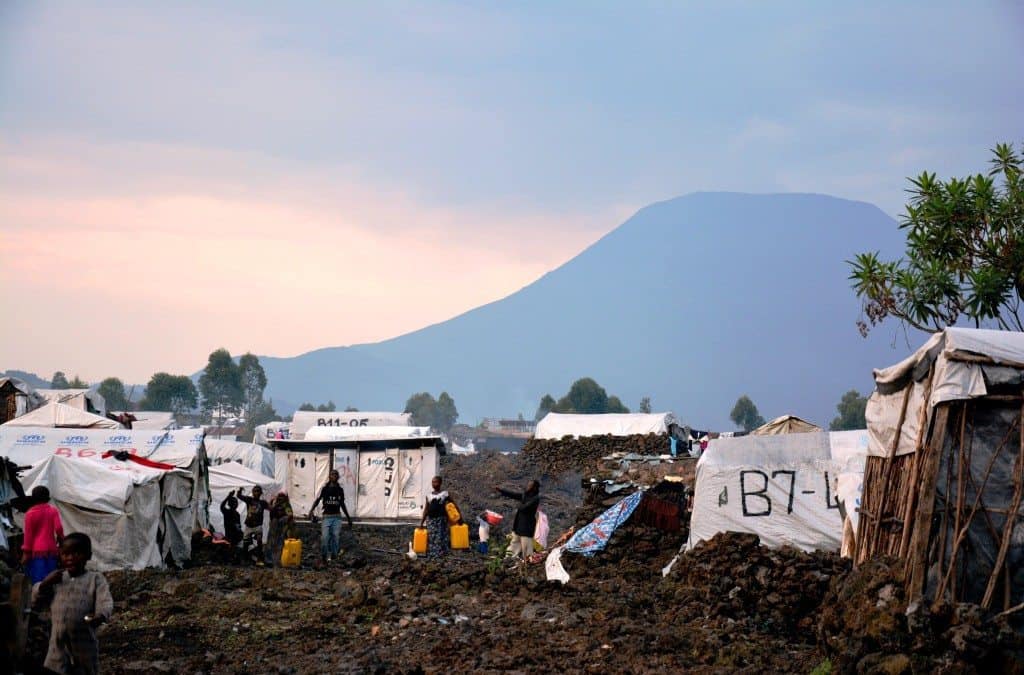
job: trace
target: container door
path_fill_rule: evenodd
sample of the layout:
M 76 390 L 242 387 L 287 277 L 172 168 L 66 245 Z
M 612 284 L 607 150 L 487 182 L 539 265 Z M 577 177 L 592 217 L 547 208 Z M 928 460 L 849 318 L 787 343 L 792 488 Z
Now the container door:
M 294 513 L 298 516 L 306 516 L 316 496 L 316 481 L 317 475 L 316 454 L 307 452 L 289 452 L 289 459 L 287 488 Z M 274 495 L 266 495 L 267 500 Z

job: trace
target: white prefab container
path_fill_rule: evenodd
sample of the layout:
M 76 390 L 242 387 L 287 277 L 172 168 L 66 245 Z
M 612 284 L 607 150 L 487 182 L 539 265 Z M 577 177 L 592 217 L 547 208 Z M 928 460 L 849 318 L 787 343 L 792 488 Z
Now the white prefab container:
M 366 427 L 399 426 L 403 427 L 411 425 L 411 414 L 396 412 L 335 412 L 296 411 L 293 416 L 289 430 L 291 439 L 303 440 L 306 432 L 315 427 Z

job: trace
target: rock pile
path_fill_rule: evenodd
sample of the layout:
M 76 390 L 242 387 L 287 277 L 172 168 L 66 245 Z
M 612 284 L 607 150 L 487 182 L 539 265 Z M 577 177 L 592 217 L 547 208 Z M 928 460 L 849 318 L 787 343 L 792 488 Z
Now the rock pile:
M 653 434 L 618 436 L 605 435 L 576 438 L 567 436 L 557 440 L 530 439 L 523 448 L 521 454 L 548 474 L 558 474 L 575 471 L 589 474 L 595 469 L 600 458 L 615 453 L 633 453 L 641 455 L 656 455 L 669 453 L 669 440 L 665 434 Z

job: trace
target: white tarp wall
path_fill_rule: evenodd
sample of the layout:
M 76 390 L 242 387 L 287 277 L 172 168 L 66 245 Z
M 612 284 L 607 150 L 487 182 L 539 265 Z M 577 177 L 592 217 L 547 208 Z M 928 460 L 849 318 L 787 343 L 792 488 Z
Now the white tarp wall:
M 277 451 L 278 456 L 285 456 L 283 489 L 287 492 L 296 517 L 306 517 L 322 486 L 326 484 L 331 466 L 331 452 L 317 451 L 290 450 L 292 451 Z M 350 493 L 346 489 L 346 506 L 353 515 L 352 504 Z
M 258 444 L 212 438 L 206 437 L 205 442 L 206 455 L 211 466 L 216 466 L 228 463 L 236 463 L 265 476 L 273 477 L 275 472 L 275 463 L 273 451 Z
M 688 548 L 721 532 L 748 532 L 758 535 L 764 545 L 772 547 L 791 545 L 804 550 L 839 550 L 844 529 L 839 506 L 838 479 L 841 474 L 863 473 L 863 452 L 867 445 L 866 431 L 840 432 L 835 439 L 835 448 L 828 432 L 713 439 L 697 464 L 694 502 Z M 847 504 L 859 501 L 859 482 L 855 479 L 845 484 Z
M 669 426 L 679 423 L 671 412 L 644 414 L 570 414 L 548 413 L 537 425 L 534 437 L 538 439 L 559 439 L 565 436 L 580 437 L 602 435 L 623 436 L 653 433 L 664 434 L 669 432 Z
M 164 552 L 170 552 L 175 560 L 181 562 L 191 556 L 191 535 L 196 526 L 206 526 L 209 496 L 206 459 L 201 430 L 150 431 L 34 428 L 23 428 L 0 425 L 0 456 L 7 456 L 18 465 L 34 465 L 52 455 L 81 460 L 97 459 L 107 452 L 128 454 L 183 469 L 185 473 L 166 477 L 158 492 L 157 503 L 164 520 Z
M 269 440 L 274 439 L 291 439 L 289 422 L 276 421 L 256 426 L 254 430 L 254 443 L 265 446 L 269 446 Z
M 32 411 L 8 421 L 0 426 L 21 427 L 120 429 L 124 428 L 121 424 L 114 420 L 94 414 L 73 406 L 62 403 L 52 401 Z
M 377 426 L 373 427 L 313 427 L 306 432 L 304 441 L 350 441 L 389 440 L 416 438 L 437 437 L 430 432 L 430 427 L 418 426 Z
M 290 427 L 290 438 L 302 440 L 309 429 L 316 426 L 337 427 L 397 426 L 411 426 L 411 414 L 395 412 L 333 412 L 295 411 Z
M 95 411 L 102 415 L 106 415 L 106 403 L 104 397 L 97 392 L 86 389 L 37 389 L 36 392 L 50 402 L 63 403 L 84 411 Z
M 381 451 L 366 451 L 358 453 L 358 470 L 355 475 L 358 482 L 355 515 L 361 518 L 417 518 L 421 515 L 425 497 L 431 492 L 430 481 L 438 472 L 438 453 L 436 447 L 432 445 L 413 449 L 388 449 Z M 343 449 L 336 452 L 336 463 L 345 457 Z
M 229 493 L 235 490 L 243 489 L 245 494 L 250 495 L 252 487 L 259 485 L 263 489 L 264 499 L 271 499 L 281 488 L 280 484 L 271 477 L 247 468 L 243 465 L 232 462 L 210 466 L 209 477 L 211 498 L 210 517 L 210 526 L 215 532 L 224 533 L 224 527 L 223 516 L 220 510 L 220 506 Z M 245 506 L 240 500 L 236 507 L 244 522 Z M 269 522 L 265 517 L 264 531 L 265 541 Z
M 117 569 L 139 569 L 162 566 L 162 553 L 157 543 L 161 519 L 161 482 L 166 472 L 114 460 L 80 459 L 51 454 L 35 464 L 22 478 L 26 492 L 38 485 L 48 486 L 53 503 L 60 513 L 65 533 L 82 532 L 89 535 L 93 544 L 93 560 L 90 566 L 101 571 Z

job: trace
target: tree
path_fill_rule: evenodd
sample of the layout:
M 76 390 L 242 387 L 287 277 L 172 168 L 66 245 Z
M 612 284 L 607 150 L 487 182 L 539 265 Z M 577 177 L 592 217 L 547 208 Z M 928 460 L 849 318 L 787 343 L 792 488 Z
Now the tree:
M 832 420 L 829 427 L 831 431 L 862 429 L 866 428 L 866 419 L 865 414 L 867 398 L 861 395 L 855 390 L 850 390 L 843 395 L 836 408 L 839 415 Z
M 220 424 L 226 416 L 239 414 L 243 403 L 243 391 L 241 371 L 226 349 L 221 348 L 211 353 L 199 381 L 199 389 L 202 399 L 202 410 L 206 419 L 211 419 L 215 412 Z
M 299 406 L 298 411 L 316 411 L 316 407 L 312 403 L 304 402 Z
M 89 389 L 89 383 L 83 380 L 76 374 L 71 381 L 67 383 L 67 388 L 74 389 Z
M 107 377 L 98 385 L 97 392 L 104 398 L 108 411 L 124 411 L 128 410 L 129 406 L 124 384 L 119 378 L 113 377 Z
M 730 414 L 730 419 L 738 426 L 748 432 L 756 428 L 765 424 L 765 420 L 760 414 L 756 406 L 750 398 L 746 395 L 742 395 L 737 401 Z
M 411 414 L 411 420 L 415 426 L 431 426 L 434 419 L 434 409 L 436 405 L 436 401 L 432 395 L 426 392 L 420 392 L 411 396 L 407 401 L 403 412 Z
M 316 411 L 321 412 L 336 412 L 336 405 L 333 400 L 329 400 L 326 404 L 321 404 L 316 407 Z
M 198 392 L 191 378 L 186 375 L 172 375 L 165 372 L 158 372 L 151 377 L 146 387 L 145 395 L 140 404 L 140 409 L 146 410 L 165 411 L 179 415 L 196 408 L 198 401 Z
M 550 395 L 545 395 L 538 408 L 537 415 L 538 420 L 549 412 L 564 413 L 578 413 L 587 414 L 615 412 L 620 413 L 630 412 L 617 396 L 609 397 L 605 389 L 598 384 L 593 378 L 585 377 L 573 382 L 567 394 L 555 402 Z
M 539 421 L 550 412 L 554 409 L 557 403 L 555 399 L 549 394 L 545 394 L 540 401 L 536 414 L 535 412 L 534 420 Z
M 621 401 L 617 396 L 609 396 L 605 411 L 606 413 L 629 413 L 630 411 Z
M 1024 330 L 1020 311 L 1024 288 L 1024 158 L 1017 154 L 1012 144 L 998 144 L 994 151 L 989 173 L 942 181 L 926 171 L 910 182 L 910 199 L 899 226 L 906 231 L 906 257 L 893 261 L 881 261 L 878 252 L 859 254 L 850 262 L 852 287 L 862 302 L 863 315 L 857 326 L 863 335 L 891 315 L 907 326 L 926 331 L 938 331 L 964 318 L 976 325 L 1017 331 Z
M 267 385 L 267 378 L 264 370 L 256 356 L 250 353 L 246 353 L 239 359 L 238 366 L 242 389 L 242 410 L 247 423 L 249 419 L 264 402 L 263 397 L 264 391 Z
M 434 411 L 432 427 L 440 431 L 445 432 L 449 431 L 458 418 L 458 412 L 453 398 L 445 391 L 440 394 L 437 400 Z
M 344 412 L 359 412 L 359 409 L 353 406 L 349 405 L 344 410 Z
M 274 408 L 272 402 L 261 401 L 248 413 L 246 419 L 241 435 L 241 440 L 252 442 L 256 427 L 273 421 L 278 421 L 281 419 Z
M 56 371 L 51 379 L 50 388 L 55 389 L 65 389 L 69 388 L 69 383 L 65 375 L 62 371 Z
M 652 412 L 651 403 L 650 397 L 646 396 L 641 399 L 638 409 L 640 413 L 649 414 Z

